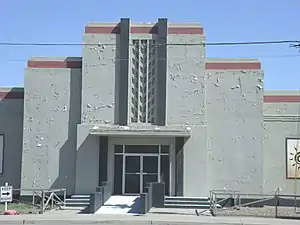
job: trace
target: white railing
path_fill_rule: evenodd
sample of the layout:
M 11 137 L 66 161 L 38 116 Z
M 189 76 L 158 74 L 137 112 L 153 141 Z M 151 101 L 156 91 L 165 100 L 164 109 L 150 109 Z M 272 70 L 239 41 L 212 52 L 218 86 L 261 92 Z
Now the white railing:
M 32 200 L 30 204 L 40 208 L 40 213 L 44 213 L 47 210 L 51 210 L 53 209 L 62 207 L 66 205 L 66 189 L 14 189 L 14 192 L 19 192 L 20 195 L 25 192 L 27 196 L 28 195 L 32 196 Z

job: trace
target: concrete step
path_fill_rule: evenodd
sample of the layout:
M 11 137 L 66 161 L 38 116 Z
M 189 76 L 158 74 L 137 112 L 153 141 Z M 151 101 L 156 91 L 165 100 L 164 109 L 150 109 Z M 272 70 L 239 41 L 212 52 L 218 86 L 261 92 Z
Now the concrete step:
M 72 210 L 81 211 L 87 208 L 85 207 L 75 207 L 63 206 L 59 208 L 62 210 Z
M 165 203 L 168 204 L 173 204 L 188 205 L 208 205 L 209 207 L 210 203 L 209 201 L 195 201 L 179 200 L 165 200 Z
M 191 209 L 189 208 L 196 209 L 208 209 L 211 208 L 207 205 L 203 205 L 197 204 L 199 205 L 193 204 L 194 205 L 182 204 L 165 204 L 165 208 L 179 208 L 186 209 L 184 208 Z
M 90 199 L 85 199 L 71 198 L 72 199 L 67 199 L 65 200 L 67 204 L 68 203 L 75 203 L 80 202 L 89 203 Z
M 210 209 L 210 198 L 208 197 L 195 197 L 177 196 L 166 196 L 165 199 L 165 207 L 168 208 L 180 208 L 184 209 L 186 208 L 199 209 Z M 217 204 L 217 208 L 221 208 L 221 206 Z
M 66 201 L 65 207 L 68 209 L 72 209 L 76 210 L 80 209 L 85 208 L 88 206 L 89 206 L 90 196 L 88 195 L 72 195 L 71 198 L 67 199 L 66 199 L 65 203 Z
M 71 199 L 88 199 L 91 197 L 88 195 L 73 195 L 72 194 Z
M 65 205 L 68 207 L 84 207 L 89 206 L 89 203 L 83 202 L 68 202 L 67 204 L 67 201 Z
M 179 208 L 186 209 L 184 208 L 192 209 L 190 208 L 195 209 L 210 209 L 210 205 L 196 204 L 188 205 L 190 204 L 165 204 L 165 208 Z M 219 205 L 217 205 L 217 208 L 221 208 L 221 206 Z
M 165 198 L 166 202 L 168 200 L 185 201 L 191 201 L 196 202 L 209 201 L 209 197 L 193 197 L 177 196 L 166 196 Z

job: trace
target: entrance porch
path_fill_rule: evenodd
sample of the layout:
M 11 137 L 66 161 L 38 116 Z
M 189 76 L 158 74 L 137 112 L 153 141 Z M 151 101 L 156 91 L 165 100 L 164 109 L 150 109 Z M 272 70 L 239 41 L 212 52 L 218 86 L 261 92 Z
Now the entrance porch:
M 159 129 L 155 128 L 139 129 L 132 129 L 126 130 L 122 128 L 114 129 L 105 127 L 97 129 L 89 129 L 89 132 L 81 146 L 77 151 L 76 166 L 76 177 L 75 194 L 88 194 L 94 192 L 97 186 L 101 185 L 103 181 L 108 181 L 112 186 L 112 194 L 117 195 L 139 195 L 145 192 L 146 186 L 149 182 L 161 182 L 165 183 L 165 194 L 171 196 L 182 195 L 183 189 L 183 147 L 184 143 L 189 136 L 189 131 L 185 129 Z

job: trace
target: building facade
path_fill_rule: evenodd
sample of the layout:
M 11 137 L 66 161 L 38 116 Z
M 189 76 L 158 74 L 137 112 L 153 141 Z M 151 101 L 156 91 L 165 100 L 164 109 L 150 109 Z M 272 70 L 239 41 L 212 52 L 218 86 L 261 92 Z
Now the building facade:
M 68 195 L 92 193 L 104 180 L 113 184 L 113 193 L 119 195 L 143 193 L 146 182 L 156 181 L 165 182 L 167 195 L 207 196 L 211 189 L 232 189 L 247 193 L 273 193 L 277 188 L 281 188 L 283 193 L 291 194 L 295 192 L 294 186 L 295 178 L 300 177 L 300 156 L 297 151 L 299 131 L 298 127 L 300 98 L 296 92 L 264 92 L 264 74 L 259 61 L 252 59 L 210 59 L 205 57 L 205 39 L 203 28 L 197 24 L 171 24 L 165 19 L 160 19 L 154 24 L 140 24 L 130 23 L 129 19 L 121 19 L 119 23 L 107 23 L 89 24 L 84 28 L 82 57 L 51 58 L 39 57 L 31 58 L 25 71 L 24 88 L 0 89 L 0 148 L 1 170 L 0 183 L 8 182 L 18 188 L 24 189 L 41 188 L 67 188 Z M 23 191 L 22 195 L 29 195 L 29 192 Z

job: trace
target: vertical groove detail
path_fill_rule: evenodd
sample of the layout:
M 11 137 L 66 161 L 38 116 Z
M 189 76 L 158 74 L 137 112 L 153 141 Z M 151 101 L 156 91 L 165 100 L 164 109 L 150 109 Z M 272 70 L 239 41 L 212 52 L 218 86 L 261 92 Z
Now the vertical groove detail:
M 135 38 L 132 42 L 132 47 L 131 56 L 132 54 L 131 63 L 131 104 L 130 108 L 131 113 L 130 118 L 131 123 L 148 123 L 152 124 L 155 122 L 156 104 L 155 100 L 156 98 L 156 63 L 156 40 L 141 39 L 141 40 Z
M 138 113 L 139 91 L 139 40 L 133 40 L 132 55 L 132 60 L 131 79 L 131 122 L 133 123 L 137 123 L 138 121 Z
M 147 118 L 148 116 L 148 123 L 154 124 L 155 120 L 156 104 L 156 87 L 155 89 L 156 83 L 156 65 L 157 67 L 156 58 L 156 41 L 154 40 L 150 40 L 149 43 L 149 52 L 148 73 L 148 103 L 147 101 L 148 109 L 148 113 Z
M 147 44 L 147 40 L 141 40 L 140 57 L 140 88 L 139 92 L 140 96 L 139 97 L 140 103 L 139 110 L 140 114 L 139 118 L 139 122 L 144 123 L 146 123 L 147 95 L 146 91 L 147 89 L 147 58 L 148 60 L 147 53 L 148 48 Z

